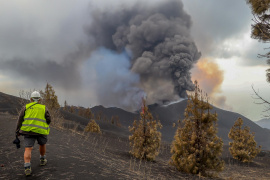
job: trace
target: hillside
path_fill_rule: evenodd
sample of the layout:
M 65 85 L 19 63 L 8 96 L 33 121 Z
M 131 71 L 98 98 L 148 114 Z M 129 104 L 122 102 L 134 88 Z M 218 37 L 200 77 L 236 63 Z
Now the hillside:
M 235 121 L 240 117 L 242 118 L 244 122 L 244 126 L 249 126 L 252 132 L 255 132 L 255 140 L 256 140 L 258 144 L 262 145 L 262 147 L 266 149 L 270 149 L 270 132 L 266 129 L 262 128 L 255 123 L 249 119 L 237 113 L 232 112 L 223 110 L 215 107 L 213 107 L 212 112 L 217 112 L 218 116 L 218 134 L 223 140 L 226 145 L 229 141 L 228 134 Z M 162 132 L 167 132 L 167 134 L 165 133 L 165 139 L 167 140 L 171 140 L 173 136 L 175 131 L 172 127 L 172 123 L 177 121 L 179 118 L 182 119 L 184 118 L 184 111 L 186 107 L 187 103 L 187 99 L 183 101 L 167 106 L 152 105 L 149 107 L 151 112 L 155 115 L 158 116 L 162 123 L 164 127 L 162 131 Z
M 262 119 L 258 121 L 256 121 L 254 122 L 260 126 L 260 127 L 269 129 L 270 131 L 270 119 L 266 118 L 264 119 Z
M 100 115 L 101 120 L 97 121 L 101 128 L 106 132 L 113 133 L 127 138 L 129 134 L 128 127 L 132 125 L 134 119 L 138 119 L 140 114 L 136 113 L 128 112 L 124 110 L 119 108 L 113 107 L 106 108 L 102 106 L 96 106 L 90 109 L 96 115 Z M 254 122 L 247 118 L 237 113 L 227 111 L 214 107 L 211 112 L 217 112 L 219 121 L 218 122 L 218 135 L 224 140 L 224 144 L 228 144 L 229 140 L 228 138 L 228 134 L 231 128 L 238 117 L 242 118 L 244 122 L 244 126 L 250 126 L 251 131 L 255 133 L 255 139 L 258 145 L 261 145 L 263 149 L 270 150 L 270 130 L 261 127 Z M 173 128 L 173 123 L 177 123 L 178 119 L 183 119 L 184 115 L 184 111 L 187 104 L 187 100 L 183 100 L 183 101 L 172 104 L 165 106 L 161 106 L 157 104 L 150 105 L 149 108 L 150 111 L 154 116 L 159 118 L 163 126 L 161 130 L 162 134 L 162 141 L 170 143 L 173 139 L 175 132 L 176 128 Z M 0 92 L 0 112 L 4 112 L 6 111 L 16 115 L 16 110 L 19 106 L 19 102 L 21 99 L 14 96 L 11 96 Z M 89 121 L 89 120 L 61 109 L 61 113 L 65 119 L 69 120 L 76 123 L 81 124 L 76 128 L 82 131 Z M 111 124 L 110 120 L 112 116 L 118 116 L 122 126 L 121 128 Z M 65 125 L 73 128 L 74 125 Z M 13 103 L 7 103 L 11 101 Z
M 262 128 L 255 123 L 249 119 L 237 113 L 227 111 L 214 107 L 211 112 L 217 112 L 218 116 L 218 134 L 223 140 L 226 145 L 229 141 L 228 134 L 235 121 L 240 117 L 244 120 L 244 126 L 250 126 L 251 131 L 255 133 L 255 139 L 259 145 L 260 145 L 265 149 L 270 149 L 270 131 L 266 129 Z M 162 134 L 162 140 L 168 142 L 172 142 L 175 132 L 176 128 L 173 128 L 173 123 L 177 123 L 178 119 L 184 119 L 184 111 L 187 104 L 187 100 L 185 100 L 180 102 L 166 106 L 161 106 L 157 104 L 150 105 L 149 108 L 150 111 L 154 116 L 159 118 L 163 126 L 161 130 Z M 118 108 L 106 108 L 102 106 L 96 106 L 91 108 L 92 112 L 96 114 L 102 114 L 102 118 L 109 119 L 113 116 L 118 115 L 122 125 L 126 128 L 132 125 L 134 119 L 139 119 L 139 113 L 134 113 L 128 112 Z
M 20 110 L 21 108 L 21 102 L 23 101 L 22 99 L 15 96 L 10 95 L 0 92 L 0 112 L 9 112 L 11 114 L 16 114 L 19 112 L 16 110 Z
M 104 133 L 100 135 L 88 133 L 79 134 L 73 131 L 62 130 L 56 129 L 52 127 L 47 145 L 47 154 L 48 164 L 44 167 L 39 166 L 39 153 L 37 143 L 34 147 L 32 154 L 32 167 L 33 175 L 27 178 L 28 180 L 35 179 L 45 180 L 50 179 L 81 179 L 79 180 L 94 179 L 112 180 L 121 179 L 159 179 L 163 180 L 168 179 L 172 180 L 181 179 L 208 179 L 179 172 L 173 167 L 167 164 L 170 158 L 170 144 L 162 143 L 159 155 L 154 162 L 147 162 L 134 159 L 129 153 L 129 143 L 127 137 L 121 137 L 117 134 L 113 133 Z M 24 140 L 20 137 L 22 147 L 18 150 L 12 142 L 15 139 L 14 134 L 16 122 L 16 116 L 0 113 L 0 133 L 2 138 L 0 140 L 0 179 L 25 179 L 23 168 L 23 156 L 24 150 L 23 146 Z M 224 149 L 222 157 L 225 162 L 225 168 L 223 172 L 219 173 L 219 179 L 268 179 L 270 175 L 269 171 L 270 165 L 270 153 L 265 151 L 259 154 L 252 163 L 244 164 L 238 162 L 232 159 L 228 151 L 228 146 L 224 146 Z

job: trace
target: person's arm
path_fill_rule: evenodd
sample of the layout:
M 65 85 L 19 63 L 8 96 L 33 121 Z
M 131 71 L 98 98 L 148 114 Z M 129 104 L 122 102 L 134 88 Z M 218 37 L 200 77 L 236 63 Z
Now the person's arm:
M 25 112 L 25 108 L 24 106 L 20 112 L 17 122 L 16 131 L 14 132 L 18 133 L 21 127 L 24 120 Z
M 51 117 L 47 108 L 46 107 L 45 118 L 48 125 L 51 123 Z

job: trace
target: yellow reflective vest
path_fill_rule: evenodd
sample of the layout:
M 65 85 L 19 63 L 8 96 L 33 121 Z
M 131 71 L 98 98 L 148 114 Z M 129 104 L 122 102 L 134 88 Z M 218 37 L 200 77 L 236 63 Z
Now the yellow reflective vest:
M 29 132 L 29 131 L 44 135 L 48 135 L 50 131 L 49 125 L 47 123 L 45 117 L 45 112 L 46 110 L 45 105 L 42 105 L 35 102 L 33 102 L 28 104 L 27 103 L 25 113 L 24 120 L 20 129 L 23 131 L 25 131 Z

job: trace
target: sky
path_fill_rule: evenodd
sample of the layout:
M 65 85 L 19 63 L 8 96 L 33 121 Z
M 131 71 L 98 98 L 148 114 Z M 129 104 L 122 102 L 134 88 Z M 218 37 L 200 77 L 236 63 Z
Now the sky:
M 250 38 L 252 19 L 253 17 L 249 8 L 245 1 L 225 0 L 218 1 L 214 0 L 203 1 L 187 0 L 180 1 L 174 0 L 151 0 L 146 2 L 141 0 L 132 0 L 128 1 L 120 0 L 102 0 L 98 1 L 86 0 L 74 1 L 58 0 L 54 1 L 18 0 L 0 1 L 0 91 L 17 96 L 21 90 L 43 90 L 47 82 L 53 85 L 61 105 L 66 100 L 69 104 L 90 107 L 101 104 L 105 106 L 117 106 L 128 110 L 138 107 L 140 97 L 147 96 L 149 103 L 157 103 L 178 100 L 185 90 L 192 88 L 190 81 L 198 80 L 200 86 L 210 97 L 210 101 L 217 107 L 239 113 L 254 121 L 261 119 L 264 115 L 263 111 L 264 107 L 254 103 L 252 85 L 264 97 L 269 100 L 269 94 L 270 84 L 266 82 L 265 70 L 270 67 L 266 65 L 266 60 L 258 58 L 257 54 L 266 52 L 267 45 Z M 176 64 L 176 70 L 173 77 L 167 73 L 169 69 L 167 61 L 177 62 L 179 57 L 186 60 Z M 166 53 L 171 51 L 174 55 L 169 57 Z M 180 66 L 186 67 L 180 72 Z M 183 47 L 179 45 L 184 43 L 187 47 Z

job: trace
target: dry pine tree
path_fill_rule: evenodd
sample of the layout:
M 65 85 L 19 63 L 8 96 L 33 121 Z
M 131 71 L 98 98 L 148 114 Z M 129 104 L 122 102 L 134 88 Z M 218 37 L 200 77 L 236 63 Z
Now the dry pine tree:
M 145 100 L 143 98 L 143 104 L 142 111 L 140 114 L 140 121 L 134 120 L 133 127 L 129 127 L 129 129 L 132 134 L 129 138 L 130 142 L 131 149 L 130 153 L 135 157 L 140 159 L 144 159 L 152 161 L 159 154 L 159 150 L 161 141 L 161 133 L 157 130 L 163 127 L 162 126 L 161 123 L 157 120 L 153 119 L 153 115 L 149 112 L 148 108 L 145 104 Z
M 217 114 L 215 113 L 211 114 L 210 109 L 212 108 L 208 102 L 208 98 L 207 95 L 203 95 L 202 91 L 199 88 L 197 81 L 195 81 L 195 89 L 194 94 L 188 95 L 188 102 L 187 107 L 185 111 L 185 118 L 182 123 L 180 122 L 177 129 L 172 145 L 171 152 L 172 154 L 170 164 L 174 166 L 179 170 L 187 173 L 198 174 L 204 176 L 216 176 L 218 172 L 223 170 L 224 166 L 224 161 L 220 157 L 222 152 L 223 144 L 222 139 L 217 136 Z
M 55 127 L 62 127 L 63 119 L 59 111 L 60 106 L 59 104 L 57 95 L 56 95 L 54 90 L 52 86 L 48 83 L 47 82 L 45 89 L 45 91 L 40 91 L 41 97 L 42 102 L 41 103 L 45 105 L 48 109 L 51 116 L 53 120 L 50 125 L 54 126 Z
M 100 127 L 99 126 L 95 121 L 93 118 L 91 121 L 90 119 L 90 121 L 87 126 L 86 126 L 84 131 L 87 132 L 101 133 Z
M 243 121 L 241 118 L 238 118 L 238 119 L 233 126 L 230 131 L 228 137 L 233 140 L 233 141 L 229 143 L 230 147 L 229 150 L 234 159 L 236 159 L 242 162 L 251 162 L 256 156 L 260 151 L 261 147 L 259 146 L 257 149 L 257 145 L 255 140 L 254 139 L 254 133 L 251 133 L 249 127 L 245 126 L 244 129 L 242 129 Z

